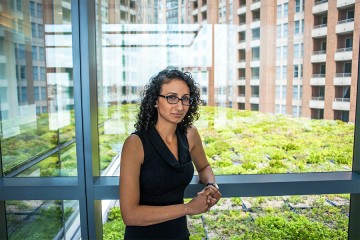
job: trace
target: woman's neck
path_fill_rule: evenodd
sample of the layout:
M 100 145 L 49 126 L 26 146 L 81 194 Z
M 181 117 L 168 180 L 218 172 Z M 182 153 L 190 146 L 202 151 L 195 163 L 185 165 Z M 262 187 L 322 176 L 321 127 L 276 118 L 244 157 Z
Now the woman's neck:
M 176 138 L 176 134 L 175 134 L 177 126 L 176 124 L 161 124 L 157 123 L 156 125 L 155 123 L 155 127 L 157 131 L 163 140 L 167 142 L 172 142 Z

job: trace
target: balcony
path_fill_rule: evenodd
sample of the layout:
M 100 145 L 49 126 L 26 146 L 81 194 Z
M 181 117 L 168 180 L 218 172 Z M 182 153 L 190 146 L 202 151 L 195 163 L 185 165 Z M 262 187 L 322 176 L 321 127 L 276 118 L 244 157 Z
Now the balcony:
M 246 4 L 245 4 L 241 6 L 240 6 L 238 10 L 237 11 L 237 15 L 240 15 L 246 13 Z
M 192 14 L 193 16 L 198 14 L 198 9 L 194 9 L 192 12 Z
M 239 62 L 237 64 L 237 68 L 245 68 L 246 66 L 246 60 L 239 60 Z
M 311 108 L 320 109 L 324 109 L 324 98 L 323 96 L 320 96 L 316 97 L 312 97 L 312 98 L 309 103 L 309 107 Z
M 253 38 L 250 43 L 250 47 L 256 47 L 260 46 L 260 38 Z
M 310 80 L 310 85 L 313 86 L 325 86 L 325 74 L 313 74 Z
M 320 14 L 328 11 L 328 0 L 321 0 L 323 1 L 319 1 L 315 2 L 314 7 L 313 5 L 312 13 L 315 14 Z
M 250 85 L 253 86 L 259 86 L 260 84 L 260 79 L 258 78 L 254 78 L 250 80 Z
M 254 19 L 252 23 L 251 21 L 251 29 L 258 28 L 260 27 L 260 18 L 256 18 L 258 19 Z
M 238 32 L 241 32 L 246 30 L 246 22 L 241 22 L 243 23 L 240 23 L 237 29 Z
M 237 98 L 237 102 L 244 103 L 245 103 L 245 96 L 238 96 Z M 239 93 L 239 95 L 240 95 L 240 94 Z M 243 95 L 243 94 L 242 93 L 242 95 Z
M 334 56 L 335 61 L 342 61 L 351 60 L 352 58 L 352 47 L 348 47 L 350 48 L 341 48 L 336 50 L 335 57 Z
M 352 17 L 351 19 L 347 19 L 339 21 L 337 25 L 336 26 L 336 33 L 339 34 L 346 34 L 354 31 L 354 20 Z
M 315 38 L 323 37 L 327 35 L 327 24 L 319 24 L 321 25 L 316 25 L 312 31 L 312 37 Z
M 336 73 L 336 77 L 335 75 L 333 84 L 336 86 L 350 86 L 351 84 L 351 73 Z
M 261 7 L 261 1 L 259 0 L 253 0 L 253 2 L 250 7 L 251 11 L 258 9 Z
M 241 40 L 237 45 L 237 49 L 245 49 L 246 47 L 246 40 Z
M 335 98 L 334 102 L 333 100 L 332 106 L 333 110 L 337 110 L 348 111 L 350 110 L 350 98 Z
M 351 6 L 355 4 L 355 0 L 337 0 L 337 8 L 345 8 Z
M 259 58 L 255 58 L 253 59 L 252 59 L 250 63 L 250 67 L 260 67 L 260 59 Z
M 259 104 L 259 95 L 253 94 L 252 94 L 250 98 L 250 103 L 253 104 Z
M 324 50 L 320 50 L 322 51 L 314 51 L 311 57 L 311 62 L 313 63 L 326 62 L 326 51 Z
M 245 86 L 246 84 L 246 82 L 245 77 L 242 77 L 237 80 L 237 85 L 240 86 Z
M 208 11 L 207 10 L 207 5 L 205 5 L 201 7 L 200 10 L 202 12 Z

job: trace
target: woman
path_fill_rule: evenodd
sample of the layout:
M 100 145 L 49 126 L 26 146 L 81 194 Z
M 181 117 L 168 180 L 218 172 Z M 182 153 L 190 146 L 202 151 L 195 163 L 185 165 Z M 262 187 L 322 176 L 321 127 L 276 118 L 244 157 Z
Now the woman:
M 199 116 L 197 112 L 200 103 L 199 90 L 189 73 L 184 73 L 178 70 L 173 69 L 160 71 L 156 76 L 151 78 L 142 95 L 142 99 L 135 127 L 137 131 L 126 139 L 122 150 L 120 180 L 120 206 L 123 219 L 126 226 L 125 239 L 188 239 L 190 234 L 187 228 L 186 215 L 192 215 L 206 212 L 217 203 L 221 196 L 215 181 L 213 172 L 206 158 L 199 133 L 192 124 Z M 207 186 L 189 202 L 184 204 L 184 191 L 192 179 L 194 171 L 194 164 L 199 174 L 200 181 Z

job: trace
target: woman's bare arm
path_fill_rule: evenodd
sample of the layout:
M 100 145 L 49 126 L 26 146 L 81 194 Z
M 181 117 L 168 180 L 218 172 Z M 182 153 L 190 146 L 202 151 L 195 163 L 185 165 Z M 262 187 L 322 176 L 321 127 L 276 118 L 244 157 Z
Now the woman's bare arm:
M 187 129 L 187 136 L 189 144 L 190 152 L 192 159 L 197 170 L 199 175 L 200 181 L 205 184 L 210 183 L 215 183 L 215 176 L 209 163 L 206 157 L 201 138 L 197 130 L 194 126 L 192 126 Z M 221 194 L 218 189 L 212 186 L 208 186 L 207 188 L 210 189 L 211 195 L 212 197 L 216 199 L 211 206 L 215 204 L 221 198 Z
M 131 135 L 125 142 L 123 147 L 121 156 L 120 179 L 120 206 L 123 220 L 126 225 L 139 226 L 145 226 L 159 223 L 177 218 L 186 215 L 198 214 L 207 211 L 208 207 L 206 196 L 204 194 L 200 194 L 186 204 L 182 204 L 163 206 L 155 206 L 141 205 L 139 204 L 140 194 L 139 180 L 140 176 L 140 170 L 144 157 L 144 153 L 141 141 L 137 135 Z

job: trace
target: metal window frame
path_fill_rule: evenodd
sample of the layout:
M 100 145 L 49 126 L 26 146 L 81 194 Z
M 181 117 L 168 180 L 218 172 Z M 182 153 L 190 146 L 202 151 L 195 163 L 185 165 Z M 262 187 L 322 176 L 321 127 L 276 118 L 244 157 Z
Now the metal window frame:
M 110 199 L 118 199 L 119 195 L 118 186 L 118 177 L 100 177 L 97 114 L 96 43 L 95 1 L 79 0 L 72 0 L 71 4 L 73 43 L 73 54 L 74 92 L 76 127 L 76 140 L 78 171 L 78 177 L 32 178 L 5 178 L 0 174 L 0 225 L 5 227 L 0 227 L 0 239 L 7 239 L 6 226 L 5 200 L 79 200 L 82 239 L 102 239 L 101 200 Z M 349 226 L 348 233 L 349 239 L 360 239 L 360 229 L 358 225 L 360 221 L 360 148 L 356 148 L 360 142 L 360 116 L 355 121 L 353 166 L 352 172 L 303 173 L 254 175 L 239 175 L 217 176 L 217 181 L 224 197 L 266 196 L 351 193 Z M 194 176 L 192 182 L 186 190 L 185 197 L 195 196 L 197 192 L 203 188 L 197 176 Z M 360 115 L 360 98 L 358 97 L 356 106 L 356 116 Z M 359 78 L 358 74 L 357 92 L 360 92 Z

